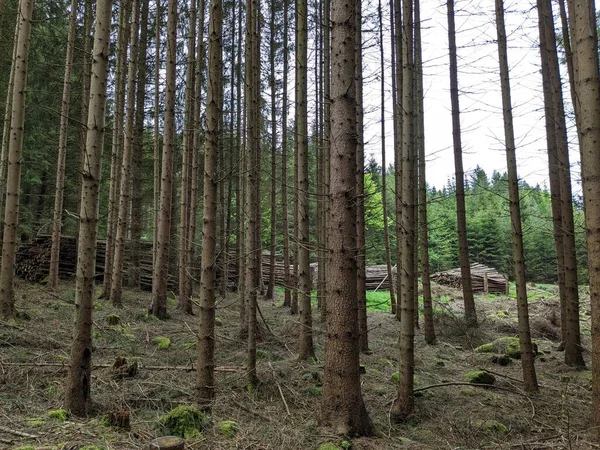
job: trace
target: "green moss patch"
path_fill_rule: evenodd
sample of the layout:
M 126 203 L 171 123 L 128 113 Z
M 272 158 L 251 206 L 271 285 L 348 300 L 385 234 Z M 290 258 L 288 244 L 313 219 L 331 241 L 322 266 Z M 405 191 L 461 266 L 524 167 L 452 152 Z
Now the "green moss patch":
M 161 417 L 160 421 L 161 425 L 166 433 L 188 439 L 200 437 L 201 433 L 208 424 L 210 420 L 208 416 L 202 412 L 195 406 L 180 405 L 165 415 Z
M 476 372 L 471 372 L 466 375 L 467 380 L 471 383 L 478 384 L 485 384 L 490 385 L 494 384 L 495 380 L 494 376 L 484 371 L 474 371 Z
M 501 337 L 492 342 L 484 344 L 475 349 L 475 353 L 493 353 L 504 354 L 514 359 L 520 359 L 521 357 L 520 342 L 518 337 Z M 533 347 L 534 355 L 537 355 L 538 350 L 537 348 L 537 344 L 533 343 Z
M 67 420 L 69 416 L 69 412 L 67 410 L 63 409 L 59 409 L 57 410 L 52 410 L 47 412 L 46 415 L 47 417 L 56 419 L 60 421 L 65 421 Z
M 161 336 L 157 336 L 152 339 L 152 342 L 156 345 L 159 350 L 166 350 L 170 348 L 171 342 L 169 338 Z
M 232 420 L 225 420 L 219 424 L 219 428 L 222 434 L 226 436 L 231 438 L 234 437 L 237 432 L 238 428 L 237 427 L 237 422 Z

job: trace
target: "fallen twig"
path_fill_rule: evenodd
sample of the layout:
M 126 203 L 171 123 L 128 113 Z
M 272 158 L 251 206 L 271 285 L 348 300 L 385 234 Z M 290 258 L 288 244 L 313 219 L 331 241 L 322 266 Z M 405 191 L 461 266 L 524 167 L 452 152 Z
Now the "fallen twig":
M 21 437 L 35 439 L 39 438 L 37 437 L 39 436 L 20 431 L 11 429 L 3 426 L 0 426 L 0 431 L 11 434 Z
M 68 368 L 69 363 L 66 361 L 61 363 L 45 362 L 34 362 L 30 363 L 26 362 L 18 363 L 20 362 L 0 362 L 0 366 L 31 367 L 59 367 Z M 171 370 L 192 371 L 196 370 L 196 366 L 192 364 L 184 366 L 170 366 L 148 365 L 140 365 L 139 369 L 156 370 Z M 242 367 L 230 366 L 217 366 L 213 369 L 217 372 L 238 372 L 246 370 Z M 112 364 L 102 363 L 95 363 L 92 368 L 108 368 L 112 367 Z
M 286 409 L 288 417 L 292 415 L 291 414 L 286 400 L 282 390 L 279 382 L 277 379 L 277 374 L 270 361 L 268 363 L 269 366 L 273 372 L 275 381 L 279 391 L 282 400 Z

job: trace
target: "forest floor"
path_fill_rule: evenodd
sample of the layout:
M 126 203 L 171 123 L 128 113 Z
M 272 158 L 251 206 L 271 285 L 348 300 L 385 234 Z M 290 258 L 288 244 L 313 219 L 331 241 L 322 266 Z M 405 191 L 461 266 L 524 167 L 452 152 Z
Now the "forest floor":
M 405 424 L 390 423 L 389 410 L 397 392 L 393 375 L 397 370 L 399 324 L 391 314 L 374 310 L 369 315 L 369 340 L 372 354 L 360 356 L 366 372 L 362 377 L 362 392 L 376 431 L 376 437 L 350 439 L 332 435 L 319 426 L 323 370 L 323 324 L 317 311 L 313 312 L 317 357 L 309 362 L 297 361 L 295 351 L 299 326 L 298 319 L 277 302 L 260 300 L 259 307 L 270 330 L 259 345 L 258 373 L 261 383 L 256 392 L 247 392 L 244 373 L 245 343 L 238 337 L 239 313 L 235 294 L 218 301 L 217 353 L 216 400 L 210 421 L 201 434 L 186 440 L 187 449 L 232 449 L 315 450 L 328 441 L 341 448 L 367 449 L 600 449 L 589 430 L 591 419 L 591 370 L 575 370 L 565 365 L 558 347 L 559 304 L 555 286 L 530 286 L 530 312 L 533 336 L 541 354 L 535 359 L 540 391 L 529 396 L 522 391 L 520 360 L 512 360 L 506 367 L 492 363 L 492 354 L 474 352 L 474 348 L 502 336 L 516 336 L 516 301 L 504 295 L 476 296 L 480 327 L 469 332 L 462 321 L 462 299 L 460 291 L 435 286 L 435 324 L 438 339 L 436 345 L 425 345 L 422 330 L 416 330 L 415 371 L 415 414 Z M 51 294 L 41 286 L 19 281 L 16 286 L 18 315 L 16 322 L 0 322 L 0 449 L 145 449 L 153 438 L 162 435 L 161 417 L 177 406 L 194 404 L 194 371 L 186 370 L 196 361 L 197 316 L 187 316 L 176 310 L 171 298 L 168 321 L 159 321 L 146 314 L 150 293 L 126 290 L 123 309 L 117 309 L 101 299 L 95 303 L 92 396 L 96 408 L 89 418 L 62 417 L 52 412 L 62 407 L 71 340 L 74 306 L 74 282 L 63 283 L 58 294 Z M 110 367 L 118 355 L 140 364 L 136 376 L 116 381 Z M 590 328 L 588 295 L 582 293 L 581 319 L 585 357 L 589 364 Z M 482 368 L 496 376 L 495 388 L 452 383 L 467 383 L 467 374 Z M 130 411 L 130 430 L 106 426 L 105 414 L 118 408 Z M 108 316 L 116 314 L 121 318 L 119 325 L 108 325 Z M 167 349 L 158 349 L 161 336 L 171 341 Z M 235 421 L 234 426 L 222 426 L 224 421 Z

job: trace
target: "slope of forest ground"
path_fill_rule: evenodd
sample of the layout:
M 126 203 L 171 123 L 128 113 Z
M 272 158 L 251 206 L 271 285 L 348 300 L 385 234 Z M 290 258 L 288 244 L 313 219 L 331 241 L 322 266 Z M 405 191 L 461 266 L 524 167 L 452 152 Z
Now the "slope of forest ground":
M 360 356 L 367 372 L 362 376 L 363 397 L 378 433 L 375 437 L 344 440 L 355 449 L 581 449 L 596 448 L 590 430 L 591 370 L 576 371 L 564 365 L 558 347 L 559 303 L 554 286 L 530 287 L 530 310 L 533 335 L 541 353 L 536 359 L 540 394 L 526 395 L 521 388 L 521 366 L 517 359 L 504 366 L 491 363 L 491 354 L 477 353 L 473 349 L 500 336 L 516 336 L 516 301 L 505 296 L 477 296 L 480 328 L 468 332 L 461 317 L 461 292 L 435 285 L 437 345 L 425 345 L 421 331 L 417 330 L 415 359 L 416 414 L 403 425 L 390 423 L 388 412 L 396 393 L 394 379 L 397 363 L 398 322 L 388 312 L 372 311 L 369 316 L 371 354 Z M 100 300 L 95 305 L 92 395 L 96 411 L 89 419 L 49 417 L 48 413 L 62 407 L 74 307 L 74 283 L 62 284 L 58 295 L 49 293 L 41 286 L 19 281 L 17 287 L 18 321 L 0 325 L 0 448 L 45 449 L 143 449 L 162 432 L 159 419 L 177 405 L 193 404 L 195 373 L 184 369 L 196 360 L 197 317 L 187 316 L 176 310 L 171 299 L 170 319 L 162 322 L 146 315 L 150 293 L 126 290 L 123 309 L 117 309 Z M 239 314 L 236 296 L 232 294 L 218 301 L 217 354 L 217 397 L 210 423 L 199 436 L 187 440 L 187 449 L 318 449 L 321 444 L 331 442 L 342 448 L 342 439 L 319 427 L 318 416 L 321 400 L 323 369 L 323 326 L 318 311 L 313 313 L 317 358 L 307 363 L 295 359 L 298 319 L 276 303 L 260 301 L 260 308 L 269 329 L 259 346 L 258 374 L 262 383 L 256 392 L 246 392 L 244 371 L 245 345 L 238 335 Z M 118 355 L 139 363 L 139 373 L 133 377 L 115 381 L 110 366 Z M 467 374 L 482 368 L 494 373 L 496 389 L 465 385 Z M 103 416 L 116 408 L 130 410 L 130 430 L 121 430 L 107 426 Z M 589 349 L 589 301 L 584 292 L 581 313 L 584 348 Z M 171 342 L 167 349 L 157 348 L 162 341 L 156 337 L 167 337 Z M 109 326 L 108 316 L 118 315 L 121 323 Z M 236 421 L 233 430 L 220 426 L 225 421 Z

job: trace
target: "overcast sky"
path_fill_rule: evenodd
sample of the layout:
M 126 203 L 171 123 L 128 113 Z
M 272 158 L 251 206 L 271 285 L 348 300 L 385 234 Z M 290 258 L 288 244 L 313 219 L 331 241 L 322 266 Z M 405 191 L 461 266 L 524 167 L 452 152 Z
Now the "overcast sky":
M 502 172 L 506 170 L 494 8 L 494 0 L 458 0 L 455 5 L 458 54 L 460 102 L 464 168 L 467 174 L 479 165 L 490 175 L 495 170 Z M 548 177 L 538 41 L 537 12 L 530 0 L 518 2 L 507 0 L 505 8 L 513 108 L 519 176 L 531 184 L 548 185 Z M 422 5 L 426 148 L 427 160 L 427 183 L 440 188 L 454 176 L 449 84 L 447 21 L 446 2 L 423 0 Z M 366 155 L 381 160 L 379 53 L 375 47 L 364 51 L 366 126 Z M 388 68 L 385 73 L 386 83 L 386 156 L 388 163 L 393 162 L 390 73 Z M 574 176 L 578 179 L 578 151 L 571 150 L 571 164 L 575 163 Z M 367 24 L 364 40 L 377 46 Z M 385 47 L 388 67 L 390 58 L 388 29 Z M 363 6 L 368 11 L 377 7 L 377 3 Z M 389 14 L 384 20 L 389 28 Z M 565 89 L 566 102 L 570 103 Z

